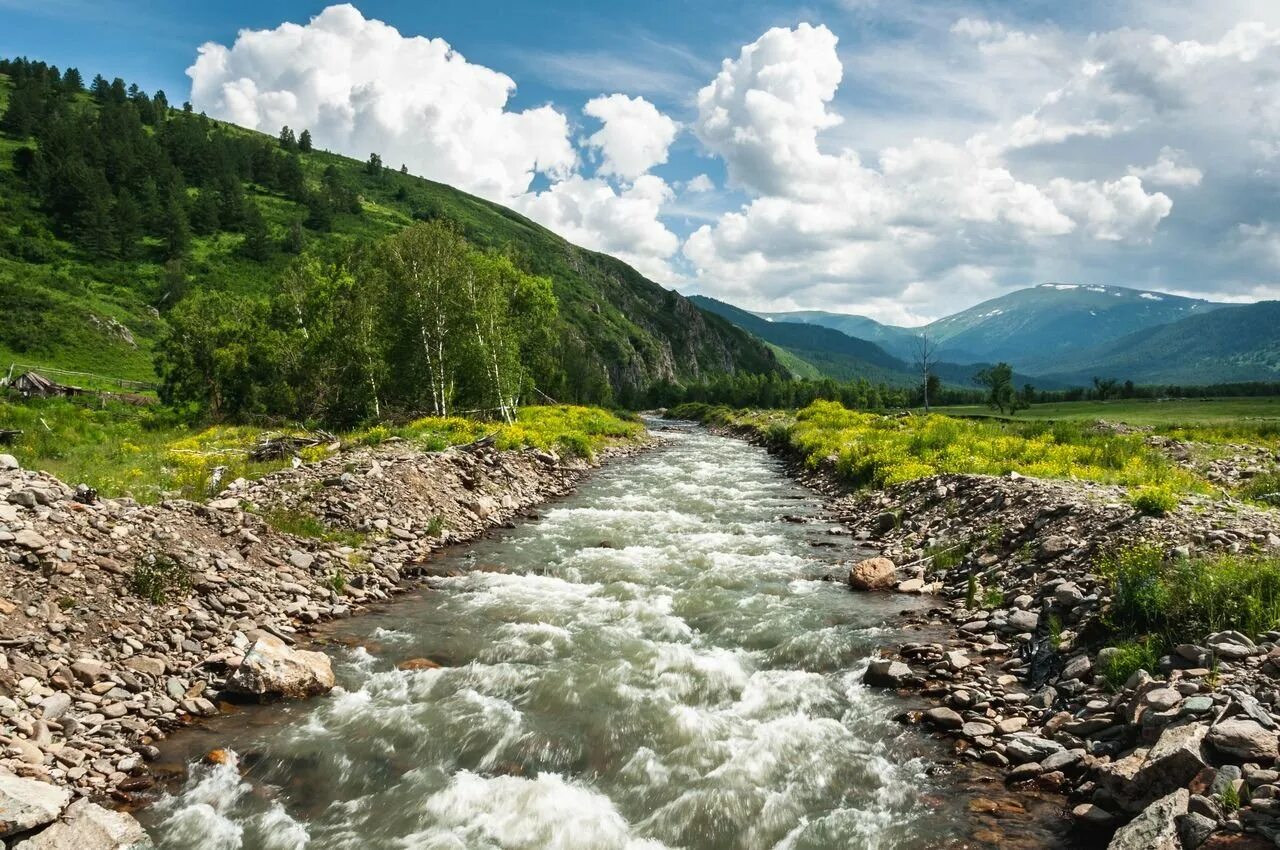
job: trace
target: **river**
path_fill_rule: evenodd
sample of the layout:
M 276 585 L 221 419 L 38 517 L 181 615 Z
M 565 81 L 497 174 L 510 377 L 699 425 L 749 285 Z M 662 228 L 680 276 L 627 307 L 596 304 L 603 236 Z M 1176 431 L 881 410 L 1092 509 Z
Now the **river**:
M 906 704 L 859 683 L 870 653 L 895 636 L 884 624 L 913 600 L 891 595 L 856 595 L 824 575 L 842 576 L 852 552 L 848 538 L 829 535 L 825 524 L 783 521 L 818 513 L 819 498 L 786 477 L 778 462 L 761 450 L 698 430 L 674 430 L 664 447 L 602 469 L 568 498 L 547 506 L 541 517 L 445 556 L 467 571 L 382 610 L 330 628 L 345 644 L 332 649 L 340 687 L 325 699 L 242 712 L 177 736 L 165 755 L 193 764 L 185 780 L 139 815 L 161 850 L 497 850 L 662 850 L 792 850 L 935 847 L 966 839 L 973 825 L 953 779 L 926 773 L 941 746 L 891 720 Z M 227 747 L 237 759 L 220 766 L 198 765 L 198 754 L 212 746 Z M 439 669 L 399 670 L 397 664 L 417 657 L 439 662 Z

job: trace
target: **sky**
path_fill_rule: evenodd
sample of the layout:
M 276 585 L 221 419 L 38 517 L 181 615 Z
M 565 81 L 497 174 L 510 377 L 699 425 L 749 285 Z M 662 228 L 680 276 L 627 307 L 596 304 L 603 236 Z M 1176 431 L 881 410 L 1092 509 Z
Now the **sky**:
M 615 254 L 662 284 L 760 310 L 818 309 L 857 313 L 895 324 L 917 325 L 1011 290 L 1047 281 L 1133 286 L 1234 302 L 1280 297 L 1280 3 L 1275 0 L 960 0 L 814 0 L 801 4 L 655 0 L 640 5 L 569 0 L 314 3 L 282 2 L 157 3 L 140 0 L 0 0 L 0 51 L 123 78 L 222 119 L 275 134 L 283 124 L 310 129 L 318 145 L 363 159 L 376 150 L 387 163 L 508 205 L 585 247 Z

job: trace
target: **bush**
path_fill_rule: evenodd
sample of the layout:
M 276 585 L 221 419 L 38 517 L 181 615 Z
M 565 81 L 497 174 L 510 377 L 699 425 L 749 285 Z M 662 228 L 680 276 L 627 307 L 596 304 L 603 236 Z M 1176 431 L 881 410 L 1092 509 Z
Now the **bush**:
M 1231 629 L 1253 636 L 1280 626 L 1280 558 L 1263 556 L 1225 555 L 1168 561 L 1159 547 L 1151 544 L 1141 544 L 1118 551 L 1103 559 L 1100 570 L 1111 586 L 1111 600 L 1108 615 L 1111 625 L 1122 637 L 1157 636 L 1165 648 L 1184 642 L 1197 642 L 1209 633 Z
M 1145 486 L 1133 491 L 1129 496 L 1129 502 L 1135 509 L 1141 513 L 1154 516 L 1162 516 L 1175 510 L 1178 504 L 1178 496 L 1167 488 L 1160 486 Z
M 593 456 L 590 440 L 583 434 L 564 434 L 557 439 L 557 446 L 564 455 L 589 459 Z
M 184 595 L 191 589 L 191 579 L 189 571 L 181 562 L 167 555 L 149 555 L 143 557 L 136 563 L 130 579 L 130 589 L 137 595 L 147 599 L 156 604 L 163 604 L 173 595 Z
M 1280 472 L 1273 472 L 1253 477 L 1239 489 L 1238 494 L 1243 498 L 1251 500 L 1272 506 L 1280 506 Z
M 1099 673 L 1106 683 L 1113 689 L 1119 690 L 1134 672 L 1140 670 L 1154 670 L 1159 660 L 1159 655 L 1156 641 L 1150 638 L 1144 638 L 1140 640 L 1126 641 L 1116 646 L 1100 660 Z

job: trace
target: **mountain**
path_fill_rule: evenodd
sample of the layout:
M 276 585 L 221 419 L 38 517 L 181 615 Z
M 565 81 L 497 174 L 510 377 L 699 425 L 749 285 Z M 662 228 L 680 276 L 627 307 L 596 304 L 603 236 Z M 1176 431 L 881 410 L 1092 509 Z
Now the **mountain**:
M 1033 374 L 1054 372 L 1066 357 L 1118 340 L 1133 333 L 1174 322 L 1198 312 L 1207 313 L 1223 306 L 1217 303 L 1156 292 L 1110 286 L 1046 283 L 992 299 L 926 326 L 925 330 L 939 345 L 939 355 L 945 358 L 1004 361 Z
M 796 322 L 772 321 L 718 300 L 695 294 L 689 299 L 701 309 L 721 316 L 741 328 L 787 352 L 824 375 L 840 380 L 864 378 L 874 383 L 906 385 L 914 382 L 909 366 L 874 343 L 852 337 L 839 331 L 821 325 Z M 792 365 L 793 372 L 804 371 Z
M 627 400 L 659 381 L 689 381 L 709 374 L 739 371 L 786 374 L 769 347 L 718 316 L 701 311 L 681 295 L 656 284 L 616 258 L 581 248 L 508 208 L 370 160 L 365 163 L 288 142 L 177 109 L 117 82 L 96 81 L 88 93 L 42 63 L 0 60 L 0 367 L 12 362 L 153 381 L 153 348 L 165 330 L 167 313 L 187 291 L 210 288 L 263 299 L 273 292 L 299 250 L 333 259 L 424 219 L 447 220 L 474 246 L 506 254 L 529 273 L 550 277 L 558 303 L 557 351 L 561 379 L 542 388 L 566 401 Z M 75 166 L 57 173 L 37 167 L 41 156 L 62 156 Z M 46 151 L 42 138 L 58 143 Z
M 1280 381 L 1280 301 L 1267 301 L 1237 306 L 1220 306 L 1208 312 L 1197 312 L 1177 321 L 1139 331 L 1114 341 L 1074 354 L 1050 378 L 1068 383 L 1083 384 L 1098 376 L 1149 384 L 1199 385 L 1228 382 Z
M 836 330 L 849 336 L 874 343 L 898 358 L 908 360 L 914 357 L 918 332 L 910 329 L 884 324 L 864 316 L 818 311 L 792 311 L 788 312 L 755 312 L 757 316 L 778 322 L 801 323 L 818 325 Z
M 689 299 L 702 309 L 716 313 L 774 346 L 779 358 L 798 377 L 827 376 L 841 381 L 865 378 L 871 382 L 903 387 L 919 385 L 919 377 L 910 355 L 906 358 L 895 357 L 878 345 L 817 323 L 775 321 L 706 296 L 693 295 Z M 974 375 L 989 363 L 935 362 L 931 371 L 943 382 L 955 386 L 972 386 Z M 1038 380 L 1016 371 L 1014 380 L 1020 385 Z M 1040 381 L 1039 385 L 1047 389 L 1057 387 L 1053 381 Z

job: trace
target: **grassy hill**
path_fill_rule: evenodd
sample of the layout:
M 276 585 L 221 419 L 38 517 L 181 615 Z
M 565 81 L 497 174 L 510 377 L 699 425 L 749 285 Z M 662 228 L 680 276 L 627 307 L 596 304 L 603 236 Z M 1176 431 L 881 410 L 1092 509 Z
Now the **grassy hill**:
M 371 172 L 364 163 L 318 150 L 296 154 L 307 186 L 314 190 L 324 180 L 338 180 L 355 194 L 355 206 L 335 209 L 327 231 L 299 227 L 309 216 L 304 202 L 249 178 L 240 182 L 246 198 L 261 211 L 271 247 L 300 238 L 304 251 L 335 257 L 424 219 L 448 219 L 475 247 L 507 253 L 529 273 L 550 277 L 559 303 L 559 353 L 566 370 L 578 377 L 555 390 L 572 400 L 597 401 L 635 399 L 652 383 L 687 381 L 722 372 L 786 373 L 769 348 L 720 317 L 704 313 L 679 294 L 653 283 L 619 260 L 577 247 L 512 210 L 443 185 L 388 168 Z M 192 237 L 182 259 L 173 260 L 155 235 L 143 235 L 134 256 L 126 258 L 88 250 L 59 227 L 16 164 L 35 143 L 27 135 L 0 133 L 0 363 L 6 371 L 10 362 L 84 371 L 143 381 L 154 380 L 153 349 L 165 326 L 165 314 L 185 292 L 200 288 L 266 296 L 295 257 L 275 246 L 266 257 L 247 257 L 243 233 L 223 230 Z M 210 132 L 267 146 L 274 139 L 220 122 L 206 122 Z M 0 115 L 15 89 L 8 76 L 0 75 Z M 94 110 L 93 99 L 86 93 L 74 96 L 76 109 Z M 186 188 L 186 205 L 192 209 L 204 191 Z
M 786 312 L 759 312 L 755 314 L 772 321 L 818 325 L 833 329 L 852 337 L 874 343 L 889 353 L 903 360 L 910 360 L 915 354 L 915 348 L 918 337 L 917 332 L 910 329 L 884 324 L 864 316 L 820 311 L 790 311 Z

